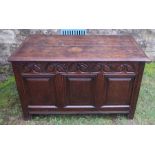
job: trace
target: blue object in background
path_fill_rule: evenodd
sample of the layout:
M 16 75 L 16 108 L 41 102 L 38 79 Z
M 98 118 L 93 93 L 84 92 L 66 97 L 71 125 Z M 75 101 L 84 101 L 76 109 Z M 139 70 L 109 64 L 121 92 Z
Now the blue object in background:
M 86 35 L 86 31 L 87 33 L 86 29 L 61 29 L 60 32 L 61 35 L 81 35 L 79 36 L 83 35 Z

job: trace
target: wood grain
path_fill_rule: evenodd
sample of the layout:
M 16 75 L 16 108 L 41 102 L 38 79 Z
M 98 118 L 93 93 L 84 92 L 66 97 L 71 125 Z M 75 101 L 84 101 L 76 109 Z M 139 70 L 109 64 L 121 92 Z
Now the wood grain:
M 131 36 L 108 36 L 104 35 L 98 36 L 51 36 L 39 35 L 35 35 L 26 39 L 21 46 L 9 59 L 9 61 L 149 61 L 149 60 L 142 50 L 139 47 Z

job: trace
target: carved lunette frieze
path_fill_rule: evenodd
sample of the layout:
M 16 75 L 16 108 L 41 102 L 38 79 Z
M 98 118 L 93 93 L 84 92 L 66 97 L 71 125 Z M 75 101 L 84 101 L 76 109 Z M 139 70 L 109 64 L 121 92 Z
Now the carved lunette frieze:
M 69 72 L 134 72 L 135 70 L 135 65 L 128 63 L 117 63 L 93 62 L 59 62 L 61 63 L 53 62 L 26 62 L 21 65 L 21 71 L 25 73 L 46 73 Z

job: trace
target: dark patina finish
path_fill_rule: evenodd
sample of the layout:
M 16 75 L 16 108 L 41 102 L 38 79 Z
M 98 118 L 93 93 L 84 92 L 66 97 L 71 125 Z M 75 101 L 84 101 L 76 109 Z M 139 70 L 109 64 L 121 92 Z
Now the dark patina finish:
M 123 113 L 128 114 L 129 118 L 133 118 L 135 110 L 145 63 L 150 61 L 131 36 L 56 36 L 32 35 L 26 39 L 20 47 L 9 59 L 12 63 L 22 107 L 24 119 L 28 119 L 33 114 L 90 114 L 97 113 L 95 114 L 116 113 Z

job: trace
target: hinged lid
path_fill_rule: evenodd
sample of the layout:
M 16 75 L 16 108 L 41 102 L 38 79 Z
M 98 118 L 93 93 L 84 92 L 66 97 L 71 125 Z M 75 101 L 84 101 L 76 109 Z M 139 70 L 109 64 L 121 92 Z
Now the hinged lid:
M 51 36 L 39 35 L 33 35 L 29 37 L 28 37 L 12 56 L 10 56 L 9 61 L 137 61 L 148 62 L 150 61 L 146 55 L 144 53 L 139 47 L 133 38 L 134 37 L 128 36 L 123 36 L 125 35 L 120 36 L 116 35 L 111 36 L 109 35 L 78 36 L 67 36 L 55 35 Z

